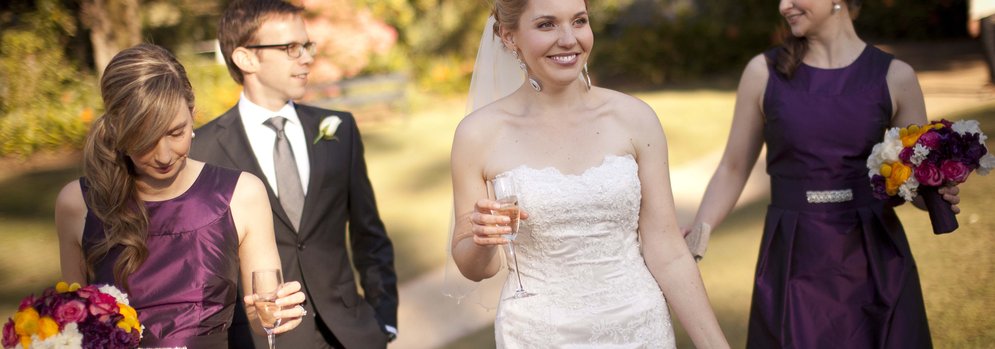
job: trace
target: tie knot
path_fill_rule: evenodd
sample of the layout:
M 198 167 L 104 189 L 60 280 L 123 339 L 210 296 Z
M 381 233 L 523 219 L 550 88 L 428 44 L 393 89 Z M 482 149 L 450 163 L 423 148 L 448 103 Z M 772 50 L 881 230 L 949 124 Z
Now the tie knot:
M 285 124 L 288 120 L 284 117 L 280 116 L 274 116 L 264 122 L 264 125 L 268 126 L 279 134 L 283 132 Z

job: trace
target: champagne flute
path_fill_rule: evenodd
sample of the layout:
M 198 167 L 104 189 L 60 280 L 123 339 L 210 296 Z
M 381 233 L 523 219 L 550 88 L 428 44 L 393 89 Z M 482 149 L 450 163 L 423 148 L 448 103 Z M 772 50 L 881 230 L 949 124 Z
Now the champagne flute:
M 273 331 L 280 324 L 281 319 L 276 317 L 275 313 L 281 309 L 276 303 L 278 291 L 283 283 L 282 272 L 278 269 L 270 269 L 268 270 L 257 270 L 252 272 L 252 288 L 255 299 L 254 305 L 262 326 L 267 335 L 269 346 L 270 349 L 275 349 L 275 335 Z
M 509 298 L 523 298 L 531 296 L 536 294 L 525 290 L 523 286 L 515 249 L 514 242 L 518 234 L 520 219 L 520 210 L 518 204 L 518 191 L 514 179 L 510 173 L 503 173 L 490 180 L 488 189 L 493 189 L 493 197 L 498 203 L 500 207 L 496 210 L 492 210 L 492 214 L 506 216 L 510 218 L 510 222 L 511 234 L 506 235 L 509 243 L 509 252 L 513 259 L 515 272 L 517 277 L 518 286 L 514 294 Z

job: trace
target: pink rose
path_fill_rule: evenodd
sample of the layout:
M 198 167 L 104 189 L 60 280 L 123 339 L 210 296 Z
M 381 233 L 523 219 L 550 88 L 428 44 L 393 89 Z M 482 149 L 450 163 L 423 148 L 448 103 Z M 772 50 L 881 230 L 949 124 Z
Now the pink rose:
M 91 298 L 93 295 L 98 294 L 100 293 L 99 288 L 93 285 L 89 285 L 84 287 L 83 287 L 76 291 L 78 296 L 82 298 L 87 299 Z
M 3 329 L 2 346 L 5 348 L 11 348 L 16 346 L 19 342 L 19 338 L 15 330 L 15 325 L 12 319 L 9 319 L 7 323 L 4 325 Z
M 116 299 L 112 296 L 102 293 L 95 293 L 90 298 L 90 305 L 89 309 L 91 314 L 99 317 L 105 315 L 118 314 L 118 308 Z
M 952 181 L 959 183 L 963 183 L 967 178 L 970 173 L 970 168 L 964 164 L 958 161 L 950 160 L 945 160 L 941 165 L 940 170 L 946 179 Z
M 929 162 L 924 162 L 914 168 L 914 173 L 915 177 L 922 185 L 931 186 L 938 186 L 942 184 L 944 178 L 942 173 L 936 166 Z
M 69 301 L 62 304 L 56 308 L 53 318 L 60 326 L 72 322 L 81 322 L 87 317 L 86 305 L 82 302 L 75 300 Z

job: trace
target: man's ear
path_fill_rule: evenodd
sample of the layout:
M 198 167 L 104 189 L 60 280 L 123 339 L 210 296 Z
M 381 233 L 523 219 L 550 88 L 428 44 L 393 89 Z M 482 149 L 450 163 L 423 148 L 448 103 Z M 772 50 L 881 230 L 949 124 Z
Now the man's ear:
M 232 53 L 232 62 L 244 73 L 256 73 L 259 69 L 259 64 L 258 57 L 248 49 L 243 47 L 237 47 Z

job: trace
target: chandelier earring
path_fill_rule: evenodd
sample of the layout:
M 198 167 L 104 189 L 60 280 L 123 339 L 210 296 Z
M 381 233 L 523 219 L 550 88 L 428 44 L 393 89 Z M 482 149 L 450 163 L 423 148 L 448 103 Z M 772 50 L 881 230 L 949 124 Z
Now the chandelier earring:
M 592 89 L 592 84 L 588 68 L 586 61 L 583 67 L 582 74 L 586 87 L 588 91 Z
M 832 8 L 832 13 L 834 14 L 839 13 L 842 9 L 842 5 L 838 3 L 834 3 L 833 7 Z
M 518 63 L 520 68 L 525 74 L 526 78 L 533 89 L 537 92 L 541 92 L 542 87 L 539 81 L 532 77 L 529 73 L 526 65 L 519 57 L 517 50 L 512 50 L 512 54 Z

